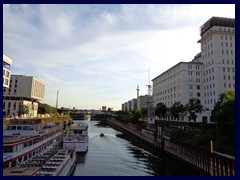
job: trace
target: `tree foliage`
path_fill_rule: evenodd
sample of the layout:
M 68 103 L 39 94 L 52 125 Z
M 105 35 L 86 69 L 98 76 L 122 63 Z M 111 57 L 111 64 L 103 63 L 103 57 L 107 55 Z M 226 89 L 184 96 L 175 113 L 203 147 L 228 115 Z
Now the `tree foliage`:
M 43 104 L 39 102 L 38 103 L 38 112 L 39 114 L 43 114 L 48 113 L 49 114 L 53 114 L 57 113 L 57 109 L 56 108 L 51 106 L 47 104 Z
M 181 113 L 185 112 L 185 106 L 183 105 L 179 102 L 175 102 L 170 108 L 170 113 L 174 118 L 179 119 L 179 113 Z
M 162 117 L 166 117 L 168 109 L 167 108 L 165 104 L 163 103 L 158 103 L 155 109 L 155 112 L 156 116 L 160 117 L 158 118 Z
M 215 142 L 215 147 L 218 151 L 232 155 L 236 154 L 235 153 L 235 91 L 233 90 L 229 90 L 219 95 L 219 99 L 217 103 L 215 105 L 213 110 L 212 111 L 212 115 L 211 117 L 212 121 L 218 122 L 217 123 L 217 136 Z
M 197 117 L 196 113 L 201 113 L 203 110 L 203 106 L 201 104 L 200 100 L 197 98 L 191 98 L 190 100 L 189 98 L 189 102 L 186 104 L 185 108 L 186 106 L 186 111 L 190 113 L 189 114 L 191 118 L 191 120 L 192 118 L 195 122 Z

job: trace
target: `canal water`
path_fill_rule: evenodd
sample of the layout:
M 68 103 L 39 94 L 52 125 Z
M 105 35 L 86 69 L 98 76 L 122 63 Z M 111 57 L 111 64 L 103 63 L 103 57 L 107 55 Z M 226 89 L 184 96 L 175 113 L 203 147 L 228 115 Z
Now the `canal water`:
M 89 143 L 88 152 L 84 154 L 78 154 L 77 160 L 77 164 L 75 170 L 72 175 L 75 176 L 200 176 L 203 175 L 188 166 L 178 161 L 164 153 L 148 145 L 134 137 L 129 134 L 124 134 L 119 130 L 113 128 L 106 123 L 98 121 L 83 121 L 89 124 Z M 100 133 L 104 133 L 104 137 L 99 137 Z M 75 124 L 81 121 L 74 121 Z

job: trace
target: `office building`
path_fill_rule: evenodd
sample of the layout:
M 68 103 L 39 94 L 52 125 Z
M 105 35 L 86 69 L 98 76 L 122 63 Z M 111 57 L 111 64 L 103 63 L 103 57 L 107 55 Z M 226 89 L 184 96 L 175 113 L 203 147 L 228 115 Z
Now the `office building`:
M 8 88 L 9 88 L 10 82 L 11 71 L 10 68 L 12 63 L 12 59 L 7 56 L 3 54 L 3 87 Z
M 31 76 L 17 75 L 11 75 L 9 88 L 4 88 L 3 91 L 3 116 L 15 116 L 36 117 L 37 115 L 38 105 L 37 101 L 41 101 L 44 99 L 45 89 L 45 84 L 41 81 L 36 78 Z M 25 114 L 23 109 L 27 107 L 29 111 L 29 113 Z

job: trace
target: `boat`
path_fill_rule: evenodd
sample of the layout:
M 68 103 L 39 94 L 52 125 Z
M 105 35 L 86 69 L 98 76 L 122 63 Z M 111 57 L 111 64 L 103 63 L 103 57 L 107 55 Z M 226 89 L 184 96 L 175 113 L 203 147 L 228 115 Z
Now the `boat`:
M 26 161 L 31 158 L 42 152 L 45 152 L 48 148 L 58 144 L 62 143 L 62 139 L 64 135 L 63 126 L 59 125 L 53 126 L 46 125 L 42 125 L 40 120 L 36 119 L 36 120 L 27 121 L 27 120 L 17 120 L 10 121 L 5 130 L 3 130 L 3 168 L 14 167 L 21 163 Z
M 88 124 L 84 123 L 80 122 L 82 123 L 72 124 L 69 127 L 68 133 L 64 136 L 63 141 L 63 146 L 64 148 L 67 147 L 71 149 L 74 149 L 77 153 L 80 152 L 87 152 L 88 150 Z
M 73 171 L 76 165 L 76 154 L 75 150 L 66 148 L 62 148 L 64 149 L 59 150 L 57 154 L 50 158 L 44 165 L 36 175 L 37 176 L 69 176 Z
M 105 135 L 102 133 L 101 132 L 100 137 L 103 137 Z
M 54 148 L 48 151 L 49 152 L 42 153 L 33 158 L 30 159 L 26 162 L 22 163 L 19 165 L 15 167 L 5 168 L 3 171 L 3 175 L 6 176 L 69 176 L 73 171 L 76 166 L 76 155 L 75 151 L 67 148 L 59 149 Z M 54 152 L 55 149 L 58 152 Z M 51 154 L 54 153 L 54 155 Z

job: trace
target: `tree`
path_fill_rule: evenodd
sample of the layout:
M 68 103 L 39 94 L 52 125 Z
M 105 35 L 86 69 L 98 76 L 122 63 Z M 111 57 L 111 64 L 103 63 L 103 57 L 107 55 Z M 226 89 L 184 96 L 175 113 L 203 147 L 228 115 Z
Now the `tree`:
M 211 117 L 212 121 L 218 122 L 217 123 L 217 135 L 215 141 L 215 147 L 218 151 L 232 155 L 236 154 L 235 153 L 235 91 L 233 90 L 229 90 L 219 95 L 219 99 L 218 101 L 215 105 L 213 110 L 212 111 L 212 115 Z
M 201 113 L 203 110 L 203 106 L 201 104 L 200 100 L 197 98 L 191 98 L 190 100 L 189 98 L 189 102 L 186 104 L 185 108 L 186 106 L 186 111 L 188 111 L 190 115 L 191 119 L 192 119 L 196 122 L 197 115 L 195 114 L 197 113 Z
M 142 117 L 142 113 L 140 109 L 135 109 L 137 110 L 132 111 L 133 117 L 132 118 L 134 122 L 136 122 Z
M 160 117 L 158 118 L 162 117 L 166 117 L 168 109 L 167 109 L 166 105 L 162 103 L 158 103 L 155 109 L 155 112 L 156 116 Z
M 179 120 L 179 113 L 181 113 L 185 112 L 186 108 L 185 110 L 184 104 L 183 106 L 180 102 L 175 102 L 170 109 L 170 114 L 175 118 L 178 120 Z
M 27 105 L 23 105 L 23 114 L 29 114 L 30 111 L 28 106 Z

